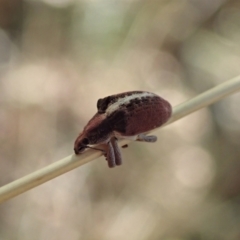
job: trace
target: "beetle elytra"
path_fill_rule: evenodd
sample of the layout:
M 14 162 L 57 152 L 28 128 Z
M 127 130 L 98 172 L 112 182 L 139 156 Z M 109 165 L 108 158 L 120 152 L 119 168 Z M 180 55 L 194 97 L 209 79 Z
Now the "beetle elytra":
M 87 148 L 90 148 L 98 144 L 104 144 L 106 148 L 105 156 L 109 167 L 113 167 L 122 164 L 122 158 L 120 149 L 118 145 L 118 139 L 127 139 L 146 142 L 156 142 L 158 137 L 151 135 L 146 135 L 146 133 L 166 123 L 171 116 L 172 112 L 172 108 L 169 102 L 154 93 L 143 91 L 130 91 L 109 96 L 98 100 L 97 103 L 97 112 L 87 124 L 79 135 L 75 142 L 74 147 L 75 154 L 79 154 Z

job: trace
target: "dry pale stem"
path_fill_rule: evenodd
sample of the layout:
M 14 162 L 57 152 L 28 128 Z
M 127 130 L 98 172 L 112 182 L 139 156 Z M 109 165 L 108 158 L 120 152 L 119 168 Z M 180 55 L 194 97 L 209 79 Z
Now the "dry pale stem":
M 69 171 L 93 160 L 101 156 L 102 152 L 91 149 L 77 156 L 73 154 L 62 159 L 46 167 L 32 173 L 26 176 L 12 182 L 0 188 L 0 203 L 8 200 L 24 192 L 56 177 Z M 236 92 L 240 90 L 240 76 L 235 78 L 227 81 L 197 96 L 173 108 L 173 114 L 171 118 L 165 125 L 169 124 L 191 113 L 218 101 L 223 98 Z M 125 140 L 120 142 L 121 146 L 130 142 Z

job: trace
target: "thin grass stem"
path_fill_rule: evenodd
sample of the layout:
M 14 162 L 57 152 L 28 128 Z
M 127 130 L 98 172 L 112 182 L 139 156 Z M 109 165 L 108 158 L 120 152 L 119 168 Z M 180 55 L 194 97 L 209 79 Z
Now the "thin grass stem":
M 54 163 L 32 173 L 28 175 L 14 181 L 0 188 L 0 203 L 4 202 L 39 185 L 44 183 L 54 178 L 91 161 L 101 156 L 103 152 L 90 149 L 89 150 L 77 156 L 74 154 L 66 157 Z M 184 117 L 190 114 L 195 111 L 207 106 L 240 90 L 240 76 L 235 78 L 227 81 L 179 105 L 173 108 L 173 113 L 171 119 L 164 125 L 167 125 Z M 130 142 L 126 140 L 118 142 L 122 146 Z

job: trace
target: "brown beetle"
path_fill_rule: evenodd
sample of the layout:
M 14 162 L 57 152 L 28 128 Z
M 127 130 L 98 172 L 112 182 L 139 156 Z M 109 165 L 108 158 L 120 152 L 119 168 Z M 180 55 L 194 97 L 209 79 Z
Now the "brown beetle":
M 172 109 L 170 103 L 159 96 L 153 93 L 142 91 L 131 91 L 109 96 L 98 100 L 97 105 L 98 111 L 88 123 L 75 141 L 74 150 L 76 154 L 82 153 L 85 149 L 98 144 L 105 144 L 107 148 L 105 155 L 108 162 L 108 166 L 111 167 L 122 164 L 121 152 L 119 148 L 117 140 L 120 139 L 127 139 L 148 142 L 156 142 L 158 137 L 146 135 L 146 133 L 164 124 L 171 117 Z

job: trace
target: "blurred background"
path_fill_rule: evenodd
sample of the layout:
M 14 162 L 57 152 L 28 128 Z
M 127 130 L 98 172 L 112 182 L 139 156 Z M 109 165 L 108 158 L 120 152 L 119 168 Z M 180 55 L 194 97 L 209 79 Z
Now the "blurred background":
M 125 91 L 140 90 L 155 92 L 169 101 L 174 106 L 212 87 L 240 74 L 240 0 L 234 0 L 106 0 L 0 0 L 0 142 L 0 186 L 4 185 L 73 153 L 73 143 L 87 122 L 96 112 L 96 103 L 99 98 Z M 132 143 L 123 151 L 124 165 L 109 170 L 103 157 L 48 182 L 0 205 L 0 239 L 7 240 L 85 239 L 94 240 L 226 240 L 240 240 L 240 117 L 239 112 L 240 94 L 236 94 L 157 131 L 158 140 L 157 144 Z

